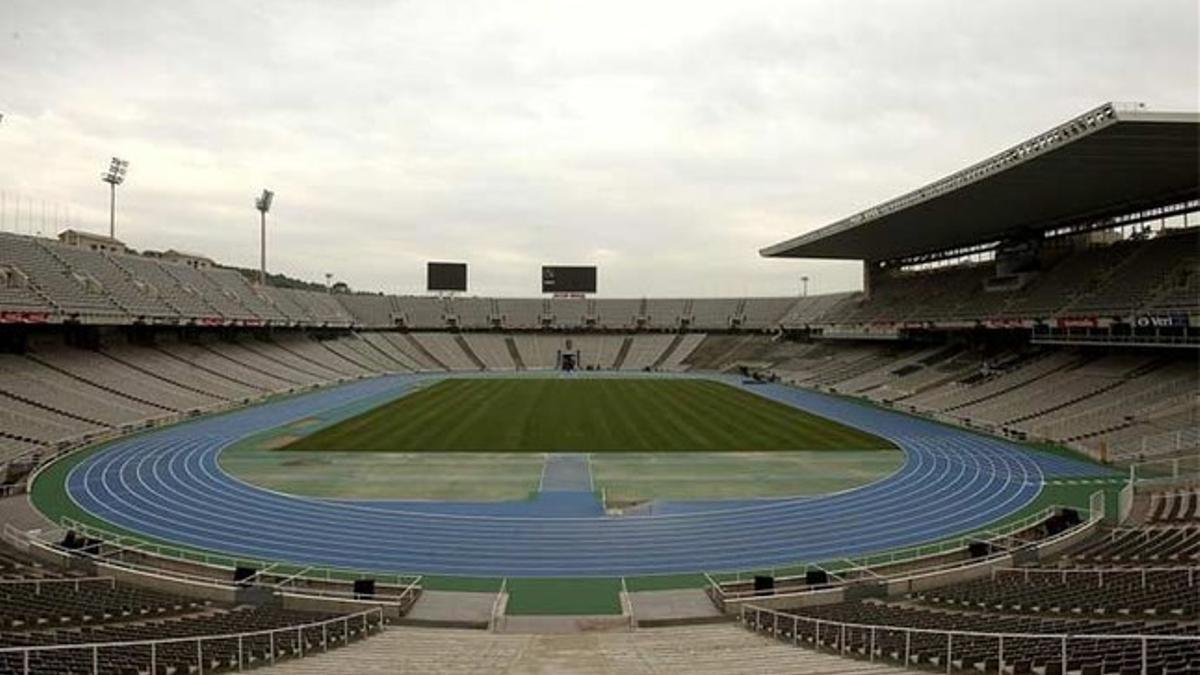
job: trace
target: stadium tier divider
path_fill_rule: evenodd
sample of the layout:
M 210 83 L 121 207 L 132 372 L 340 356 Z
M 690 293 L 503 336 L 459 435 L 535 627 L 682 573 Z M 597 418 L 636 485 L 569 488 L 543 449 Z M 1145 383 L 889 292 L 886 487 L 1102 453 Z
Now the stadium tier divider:
M 132 535 L 116 533 L 63 516 L 59 528 L 35 532 L 25 532 L 7 523 L 3 529 L 3 539 L 16 548 L 48 564 L 65 568 L 70 566 L 72 560 L 87 559 L 99 572 L 138 584 L 150 583 L 178 594 L 227 601 L 250 582 L 289 599 L 287 604 L 300 605 L 307 609 L 336 609 L 348 605 L 386 606 L 390 617 L 402 616 L 418 599 L 422 590 L 422 575 L 391 574 L 345 568 L 306 566 L 226 555 L 151 542 Z M 99 548 L 93 551 L 67 548 L 62 542 L 70 531 Z M 375 585 L 371 597 L 364 597 L 353 589 L 355 580 L 372 579 Z M 252 577 L 235 581 L 234 572 L 239 568 L 254 570 Z
M 183 637 L 95 642 L 77 642 L 42 645 L 0 646 L 0 663 L 9 672 L 61 672 L 109 672 L 116 668 L 140 670 L 134 663 L 144 662 L 150 673 L 166 672 L 167 663 L 189 673 L 194 665 L 196 673 L 229 670 L 242 670 L 253 665 L 274 664 L 278 659 L 299 658 L 349 644 L 385 629 L 384 612 L 380 607 L 303 623 L 292 623 L 274 628 L 233 632 L 224 631 Z
M 1033 667 L 1045 668 L 1044 673 L 1093 672 L 1117 672 L 1097 666 L 1095 671 L 1082 670 L 1082 666 L 1105 662 L 1107 653 L 1132 666 L 1127 672 L 1160 672 L 1163 659 L 1183 653 L 1183 668 L 1200 649 L 1200 635 L 1156 633 L 1154 627 L 1144 625 L 1135 633 L 1101 632 L 1008 632 L 910 626 L 892 622 L 869 623 L 872 605 L 861 603 L 865 615 L 861 621 L 844 621 L 819 615 L 810 616 L 753 605 L 742 605 L 738 616 L 740 623 L 750 630 L 793 645 L 881 663 L 895 663 L 906 667 L 923 666 L 951 673 L 956 668 L 989 672 L 1031 673 Z M 948 623 L 964 617 L 943 614 Z M 1126 660 L 1125 653 L 1135 655 Z M 846 607 L 852 612 L 858 607 Z
M 986 574 L 993 567 L 1010 563 L 1019 551 L 1046 557 L 1092 534 L 1103 524 L 1106 514 L 1104 492 L 1099 490 L 1091 495 L 1088 509 L 1058 505 L 1052 505 L 1018 519 L 993 527 L 934 543 L 850 559 L 841 559 L 777 567 L 769 570 L 723 572 L 711 571 L 705 573 L 707 593 L 718 609 L 724 612 L 735 611 L 737 606 L 750 602 L 787 604 L 805 596 L 819 597 L 823 602 L 853 583 L 865 581 L 884 584 L 888 589 L 913 583 L 933 585 L 969 575 Z M 1067 511 L 1084 512 L 1087 517 L 1077 524 L 1041 538 L 1028 538 Z M 834 579 L 833 583 L 824 581 L 812 586 L 807 582 L 809 571 L 819 571 Z M 768 591 L 753 588 L 754 576 L 772 577 L 772 588 Z M 970 546 L 984 544 L 985 556 L 972 555 Z

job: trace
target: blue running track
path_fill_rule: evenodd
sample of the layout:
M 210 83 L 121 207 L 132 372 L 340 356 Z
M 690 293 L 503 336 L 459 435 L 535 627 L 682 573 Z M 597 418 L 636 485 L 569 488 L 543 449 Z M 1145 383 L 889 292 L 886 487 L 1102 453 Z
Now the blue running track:
M 247 436 L 334 409 L 360 410 L 400 396 L 435 378 L 399 375 L 364 380 L 211 418 L 204 418 L 118 442 L 79 463 L 67 478 L 67 491 L 80 508 L 126 529 L 176 543 L 243 556 L 305 564 L 391 572 L 496 576 L 607 576 L 750 569 L 820 561 L 914 545 L 977 529 L 1013 513 L 1035 499 L 1047 477 L 1107 475 L 1105 468 L 1028 450 L 1010 443 L 834 397 L 776 385 L 745 385 L 746 390 L 890 439 L 904 450 L 907 460 L 899 471 L 870 485 L 831 495 L 790 499 L 664 504 L 650 515 L 606 517 L 585 492 L 544 492 L 538 501 L 501 503 L 373 502 L 308 498 L 278 493 L 244 483 L 221 470 L 217 460 L 222 449 Z M 561 477 L 569 482 L 570 464 L 565 460 Z

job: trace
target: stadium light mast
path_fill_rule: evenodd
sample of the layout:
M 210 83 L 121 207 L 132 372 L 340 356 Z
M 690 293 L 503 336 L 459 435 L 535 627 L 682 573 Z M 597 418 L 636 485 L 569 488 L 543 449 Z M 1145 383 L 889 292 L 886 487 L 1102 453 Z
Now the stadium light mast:
M 256 199 L 255 207 L 260 213 L 260 272 L 259 281 L 262 286 L 266 286 L 266 255 L 265 251 L 266 247 L 266 216 L 270 209 L 273 201 L 274 192 L 264 189 L 260 197 Z
M 115 239 L 115 194 L 116 186 L 122 184 L 125 178 L 129 164 L 128 160 L 123 160 L 117 157 L 112 157 L 108 170 L 101 175 L 101 180 L 110 185 L 110 230 L 109 237 Z
M 800 277 L 801 282 L 802 286 L 802 297 L 808 297 L 808 285 L 810 278 L 806 275 Z

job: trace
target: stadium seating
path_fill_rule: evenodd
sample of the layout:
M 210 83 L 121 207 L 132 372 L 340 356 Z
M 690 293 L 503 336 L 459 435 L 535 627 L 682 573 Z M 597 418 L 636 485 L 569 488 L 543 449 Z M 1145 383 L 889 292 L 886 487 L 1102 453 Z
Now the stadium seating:
M 430 355 L 447 369 L 467 371 L 480 369 L 467 355 L 456 342 L 453 335 L 442 333 L 415 333 L 410 336 Z
M 619 366 L 620 370 L 632 371 L 648 369 L 654 366 L 672 342 L 675 336 L 664 334 L 653 334 L 649 335 L 634 335 L 631 345 L 623 361 Z
M 345 614 L 304 612 L 263 606 L 227 605 L 140 588 L 106 577 L 81 577 L 59 573 L 41 565 L 14 549 L 0 545 L 0 648 L 83 645 L 183 638 L 189 640 L 157 645 L 153 659 L 161 672 L 196 673 L 201 665 L 205 672 L 242 669 L 348 644 L 380 628 L 380 615 L 352 621 L 340 620 Z M 149 647 L 93 648 L 29 651 L 28 659 L 19 651 L 0 654 L 0 673 L 150 673 L 151 655 Z M 265 633 L 241 638 L 204 640 L 199 652 L 195 638 L 280 629 L 272 638 Z M 307 627 L 328 620 L 328 626 Z
M 1181 526 L 1160 526 L 1130 527 L 1114 529 L 1084 546 L 1067 553 L 1063 559 L 1064 563 L 1087 566 L 1112 566 L 1194 567 L 1200 564 L 1200 525 L 1194 515 L 1189 524 Z M 1172 519 L 1183 510 L 1186 500 L 1178 498 L 1175 493 L 1153 501 L 1153 521 L 1160 521 Z
M 1200 664 L 1200 646 L 1197 642 L 1121 640 L 1087 638 L 1088 634 L 1119 634 L 1168 636 L 1194 634 L 1193 627 L 1186 623 L 1145 621 L 1129 618 L 1109 619 L 1000 614 L 961 610 L 953 612 L 897 603 L 864 601 L 792 610 L 788 612 L 807 620 L 795 623 L 796 633 L 786 618 L 779 622 L 778 639 L 836 650 L 841 653 L 943 670 L 995 671 L 998 664 L 998 643 L 995 637 L 957 633 L 951 642 L 942 631 L 1010 634 L 1004 645 L 1003 660 L 1012 673 L 1061 673 L 1068 672 L 1121 673 L 1140 668 L 1143 650 L 1152 672 L 1183 673 Z M 757 625 L 754 613 L 746 614 L 751 629 L 774 630 L 774 623 Z M 1065 655 L 1059 635 L 1075 636 L 1067 642 Z M 837 624 L 856 624 L 859 629 L 841 630 Z M 826 622 L 835 622 L 818 635 L 819 626 Z M 905 633 L 904 628 L 920 629 L 927 632 Z M 1016 637 L 1023 635 L 1039 635 L 1047 637 Z
M 596 326 L 603 329 L 616 330 L 632 329 L 637 327 L 637 318 L 646 316 L 642 313 L 644 301 L 625 299 L 602 299 L 594 301 L 596 306 Z M 668 316 L 678 316 L 678 313 L 667 312 Z
M 944 588 L 912 594 L 910 598 L 924 605 L 1004 614 L 1113 615 L 1140 616 L 1147 618 L 1194 620 L 1200 612 L 1200 586 L 1196 585 L 1194 571 L 1159 569 L 1144 572 L 1138 569 L 1102 572 L 1091 570 L 1002 570 L 992 578 L 963 583 Z
M 55 254 L 54 245 L 43 239 L 19 236 L 8 233 L 0 233 L 0 250 L 3 256 L 0 260 L 8 270 L 21 277 L 22 282 L 37 289 L 50 307 L 68 317 L 89 317 L 104 320 L 118 320 L 125 311 L 114 302 L 99 281 L 89 275 L 76 272 Z
M 464 339 L 470 347 L 473 352 L 483 363 L 488 370 L 516 370 L 516 365 L 508 349 L 505 336 L 493 334 L 466 334 Z
M 456 298 L 449 299 L 449 311 L 451 316 L 455 317 L 459 328 L 479 330 L 491 328 L 492 300 L 485 298 Z
M 540 328 L 675 329 L 686 323 L 694 330 L 766 330 L 781 326 L 797 329 L 835 325 L 956 323 L 992 320 L 1042 320 L 1060 317 L 1107 316 L 1127 319 L 1140 313 L 1200 309 L 1200 259 L 1196 228 L 1162 231 L 1154 236 L 1116 240 L 1084 239 L 1050 247 L 1042 256 L 1044 270 L 1030 282 L 1017 289 L 988 291 L 991 264 L 972 264 L 876 275 L 869 300 L 853 292 L 797 298 L 635 299 L 530 299 L 446 298 L 329 293 L 251 285 L 239 271 L 220 267 L 198 268 L 132 253 L 104 253 L 68 246 L 48 239 L 4 233 L 0 253 L 0 312 L 15 312 L 96 323 L 130 323 L 138 321 L 224 322 L 380 329 L 403 325 L 411 329 L 488 329 L 497 324 L 517 331 Z

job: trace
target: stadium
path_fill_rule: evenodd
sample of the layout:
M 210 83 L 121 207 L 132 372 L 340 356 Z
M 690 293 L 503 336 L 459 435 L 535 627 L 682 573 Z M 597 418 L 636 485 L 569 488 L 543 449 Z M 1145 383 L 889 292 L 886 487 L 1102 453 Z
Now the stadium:
M 260 669 L 270 673 L 889 673 L 904 670 L 1015 675 L 1200 674 L 1200 113 L 1105 102 L 910 192 L 757 251 L 763 259 L 861 261 L 862 290 L 769 297 L 609 297 L 596 294 L 604 266 L 541 266 L 541 296 L 473 295 L 466 264 L 428 260 L 426 293 L 400 294 L 290 279 L 267 271 L 266 234 L 273 193 L 264 191 L 256 204 L 263 230 L 261 268 L 251 271 L 200 253 L 139 250 L 119 237 L 70 227 L 46 236 L 0 230 L 0 673 L 99 673 L 187 675 Z M 128 165 L 116 157 L 104 179 L 114 203 Z

